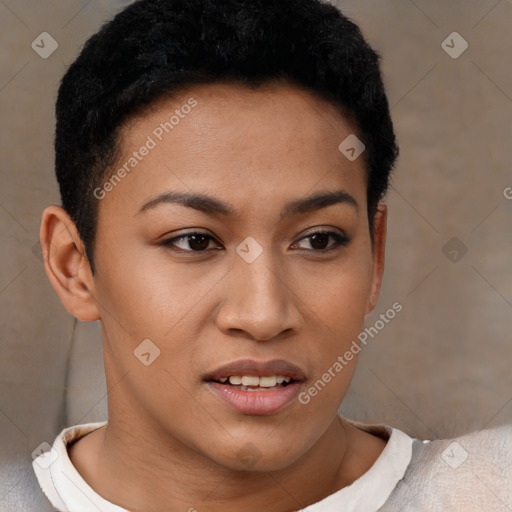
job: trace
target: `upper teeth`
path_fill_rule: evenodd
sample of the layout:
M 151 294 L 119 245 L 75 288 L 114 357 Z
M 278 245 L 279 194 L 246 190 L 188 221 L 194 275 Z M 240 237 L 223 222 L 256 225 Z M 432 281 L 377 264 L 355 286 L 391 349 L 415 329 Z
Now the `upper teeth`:
M 288 383 L 291 379 L 290 377 L 278 376 L 264 376 L 260 377 L 254 376 L 230 376 L 229 379 L 229 383 L 233 385 L 253 386 L 268 387 L 272 387 L 277 384 L 281 384 L 284 382 Z M 223 383 L 227 381 L 229 378 L 220 378 L 219 381 Z

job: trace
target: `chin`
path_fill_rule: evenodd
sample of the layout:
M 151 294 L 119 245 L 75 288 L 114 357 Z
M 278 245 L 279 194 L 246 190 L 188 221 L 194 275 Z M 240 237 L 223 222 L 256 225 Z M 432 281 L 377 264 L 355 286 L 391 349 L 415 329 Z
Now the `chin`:
M 305 440 L 291 438 L 285 435 L 274 432 L 265 437 L 257 437 L 253 435 L 240 436 L 237 440 L 230 438 L 226 444 L 212 443 L 214 446 L 221 447 L 219 451 L 211 457 L 218 464 L 233 471 L 242 472 L 248 471 L 255 472 L 267 472 L 283 470 L 293 464 L 305 452 Z

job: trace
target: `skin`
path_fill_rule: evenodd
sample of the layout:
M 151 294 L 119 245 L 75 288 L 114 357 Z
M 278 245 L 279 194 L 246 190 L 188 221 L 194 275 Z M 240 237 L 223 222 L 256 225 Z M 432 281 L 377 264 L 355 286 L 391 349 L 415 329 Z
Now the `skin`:
M 351 483 L 369 469 L 385 447 L 385 441 L 339 419 L 337 412 L 354 372 L 357 356 L 306 406 L 296 399 L 278 414 L 246 416 L 224 404 L 202 381 L 204 375 L 225 364 L 245 357 L 257 360 L 284 359 L 300 367 L 306 376 L 305 391 L 348 349 L 363 327 L 364 319 L 376 306 L 383 272 L 387 209 L 381 202 L 375 221 L 373 249 L 367 216 L 365 163 L 362 156 L 351 163 L 338 149 L 339 143 L 356 130 L 335 106 L 293 85 L 279 82 L 254 91 L 235 84 L 200 85 L 154 104 L 150 110 L 126 124 L 121 131 L 121 152 L 113 170 L 119 168 L 159 125 L 192 96 L 199 104 L 99 203 L 93 274 L 74 224 L 60 207 L 52 206 L 44 210 L 41 233 L 47 275 L 67 310 L 82 321 L 101 320 L 109 415 L 108 425 L 82 438 L 69 449 L 72 462 L 92 488 L 107 500 L 133 511 L 155 512 L 165 510 L 284 512 L 304 508 Z M 210 215 L 179 204 L 161 204 L 138 214 L 143 203 L 167 191 L 201 192 L 232 204 L 238 216 Z M 341 189 L 351 195 L 358 204 L 339 203 L 313 211 L 280 218 L 284 203 L 321 191 Z M 175 251 L 158 243 L 196 230 L 212 237 L 205 253 L 187 238 L 175 242 Z M 147 367 L 133 354 L 137 346 L 148 337 L 160 350 L 160 356 Z M 250 265 L 234 251 L 250 235 L 264 250 Z M 315 242 L 306 237 L 319 227 L 349 236 L 349 244 L 337 246 L 332 236 Z M 261 457 L 251 468 L 240 457 L 250 441 Z

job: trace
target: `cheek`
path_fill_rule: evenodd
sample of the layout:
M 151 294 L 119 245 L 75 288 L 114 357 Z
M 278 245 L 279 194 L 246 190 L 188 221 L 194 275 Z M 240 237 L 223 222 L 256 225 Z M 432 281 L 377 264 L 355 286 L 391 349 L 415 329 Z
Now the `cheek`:
M 354 282 L 340 278 L 332 285 L 336 284 L 336 288 L 329 293 L 324 293 L 316 299 L 317 308 L 315 311 L 317 318 L 316 324 L 321 331 L 321 335 L 316 339 L 321 343 L 321 351 L 317 351 L 318 359 L 317 373 L 322 374 L 332 367 L 335 362 L 348 351 L 352 350 L 353 353 L 349 355 L 349 360 L 343 363 L 343 376 L 337 376 L 336 381 L 347 380 L 347 386 L 354 369 L 358 354 L 351 347 L 357 347 L 359 336 L 363 327 L 369 291 L 369 285 L 367 280 Z
M 326 313 L 326 321 L 332 327 L 333 331 L 340 334 L 344 340 L 358 334 L 363 325 L 366 311 L 366 306 L 370 295 L 371 287 L 371 280 L 368 275 L 362 273 L 359 275 L 353 273 L 348 276 L 341 276 L 335 281 L 336 285 L 332 290 L 328 297 L 324 297 L 324 306 Z
M 178 265 L 169 262 L 158 249 L 152 250 L 131 247 L 123 251 L 104 246 L 102 266 L 98 267 L 97 288 L 98 301 L 107 311 L 112 311 L 129 332 L 147 337 L 151 335 L 160 337 L 169 331 L 178 318 L 182 318 L 201 294 L 206 292 L 208 288 L 204 280 L 194 280 L 192 266 Z M 107 256 L 108 251 L 112 256 Z
M 307 351 L 315 361 L 313 383 L 319 382 L 311 392 L 310 398 L 320 396 L 315 401 L 316 405 L 330 403 L 336 405 L 343 398 L 354 372 L 358 355 L 360 350 L 358 338 L 364 325 L 367 302 L 370 296 L 372 279 L 371 252 L 365 249 L 351 253 L 337 263 L 316 273 L 304 272 L 306 277 L 302 279 L 302 294 L 304 298 L 304 305 L 314 332 Z
M 372 274 L 371 257 L 367 256 L 366 252 L 360 252 L 356 255 L 354 250 L 354 255 L 344 260 L 313 270 L 304 271 L 301 280 L 295 282 L 302 282 L 301 289 L 299 293 L 309 308 L 326 327 L 326 334 L 343 339 L 358 334 L 363 324 L 366 311 L 366 306 L 370 296 L 372 280 Z
M 142 369 L 141 362 L 135 357 L 138 352 L 158 352 L 158 359 L 147 369 L 147 376 L 139 383 L 143 389 L 150 381 L 158 389 L 177 390 L 173 375 L 182 383 L 191 378 L 186 369 L 194 367 L 194 359 L 197 348 L 195 341 L 199 338 L 208 316 L 206 308 L 208 303 L 207 297 L 215 283 L 222 278 L 223 273 L 217 269 L 200 274 L 197 266 L 173 263 L 158 250 L 143 250 L 135 248 L 117 252 L 115 258 L 106 259 L 109 247 L 104 245 L 102 266 L 98 268 L 97 287 L 97 298 L 106 336 L 111 342 L 113 360 L 122 373 L 134 369 L 135 380 Z M 149 350 L 138 349 L 145 340 L 151 340 L 151 344 L 146 342 Z

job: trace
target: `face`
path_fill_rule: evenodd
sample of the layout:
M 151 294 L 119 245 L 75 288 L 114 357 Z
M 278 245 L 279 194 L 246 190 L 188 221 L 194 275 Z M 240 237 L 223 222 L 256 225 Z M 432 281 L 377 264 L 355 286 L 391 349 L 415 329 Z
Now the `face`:
M 321 438 L 333 422 L 353 374 L 356 357 L 342 365 L 337 358 L 353 347 L 367 313 L 373 308 L 381 273 L 375 271 L 379 250 L 372 251 L 367 214 L 365 169 L 362 156 L 351 162 L 337 148 L 355 130 L 333 105 L 285 83 L 256 90 L 225 84 L 198 86 L 157 104 L 143 116 L 131 121 L 121 132 L 121 152 L 112 170 L 118 175 L 96 193 L 100 198 L 95 250 L 94 300 L 101 318 L 108 386 L 118 389 L 109 396 L 109 421 L 127 422 L 133 431 L 156 434 L 159 444 L 185 447 L 229 469 L 244 469 L 246 455 L 258 454 L 258 468 L 266 470 L 283 468 L 297 460 Z

